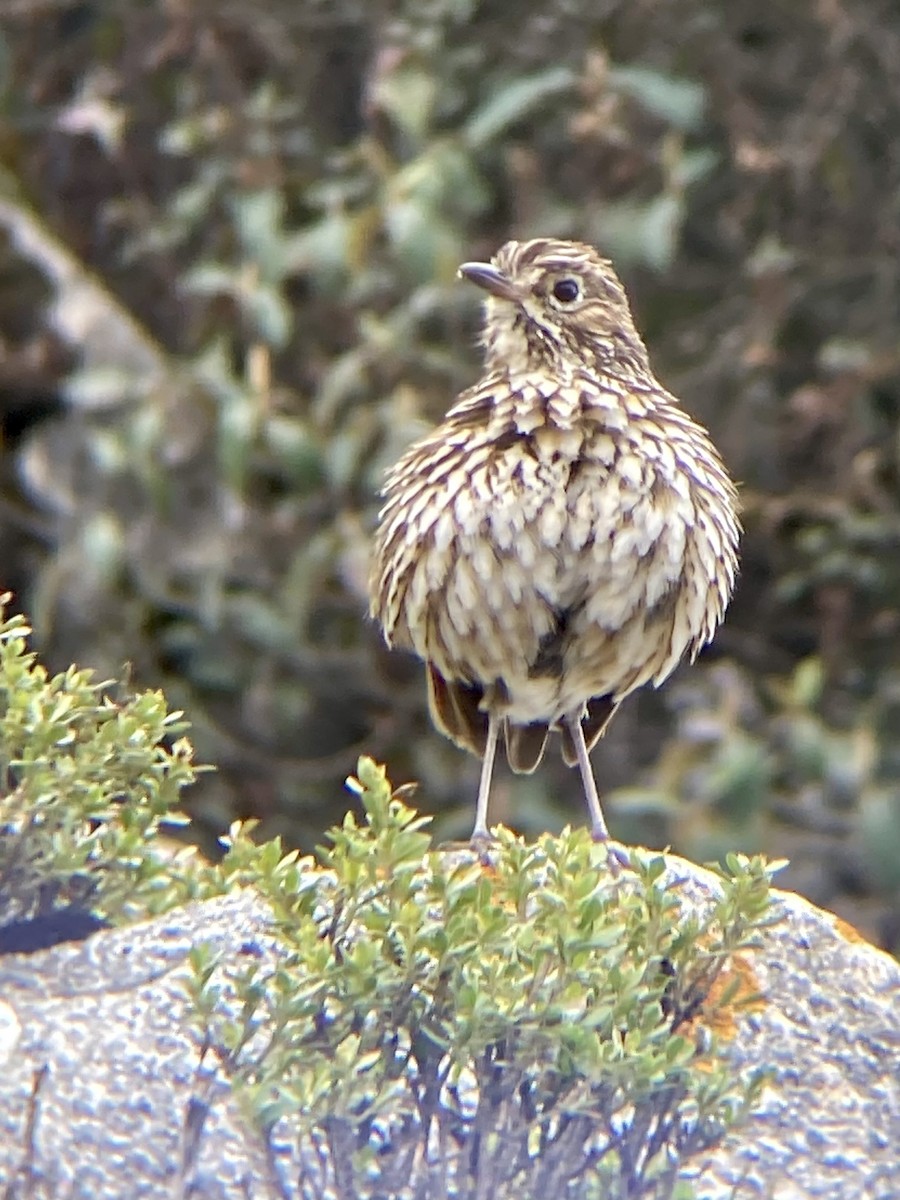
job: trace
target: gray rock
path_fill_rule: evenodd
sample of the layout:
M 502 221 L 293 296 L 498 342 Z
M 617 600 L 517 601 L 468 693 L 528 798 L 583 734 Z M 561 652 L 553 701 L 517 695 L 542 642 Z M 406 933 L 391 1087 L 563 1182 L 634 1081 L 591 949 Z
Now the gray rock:
M 229 1080 L 212 1054 L 204 1056 L 184 985 L 189 948 L 205 941 L 236 964 L 246 956 L 274 961 L 278 951 L 266 907 L 247 891 L 182 908 L 156 920 L 95 934 L 84 942 L 0 958 L 0 1193 L 8 1200 L 194 1197 L 200 1200 L 301 1196 L 300 1167 L 288 1142 L 267 1148 L 243 1119 Z M 763 949 L 748 955 L 765 1003 L 742 1016 L 729 1050 L 736 1063 L 770 1066 L 775 1075 L 752 1119 L 694 1169 L 696 1195 L 704 1200 L 796 1200 L 892 1200 L 900 1191 L 900 966 L 832 917 L 789 893 L 775 893 L 784 919 L 767 932 Z M 672 857 L 673 884 L 701 903 L 717 886 L 711 875 Z

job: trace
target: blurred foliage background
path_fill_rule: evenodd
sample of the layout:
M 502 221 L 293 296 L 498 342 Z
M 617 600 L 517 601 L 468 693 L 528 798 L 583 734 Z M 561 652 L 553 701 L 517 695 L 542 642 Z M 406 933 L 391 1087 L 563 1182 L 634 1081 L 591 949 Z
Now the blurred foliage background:
M 900 245 L 900 27 L 890 0 L 773 0 L 765 6 L 740 0 L 324 0 L 0 0 L 0 581 L 36 623 L 36 643 L 54 670 L 73 661 L 164 689 L 192 718 L 199 759 L 219 765 L 193 789 L 193 811 L 208 848 L 233 817 L 259 816 L 264 830 L 308 848 L 345 803 L 340 785 L 362 751 L 388 763 L 393 780 L 420 779 L 419 802 L 447 837 L 468 833 L 478 765 L 429 730 L 419 666 L 384 650 L 364 618 L 367 550 L 382 470 L 477 374 L 478 295 L 453 279 L 460 260 L 490 255 L 507 237 L 549 233 L 591 240 L 617 261 L 660 377 L 710 429 L 743 489 L 746 531 L 739 593 L 713 649 L 661 691 L 630 700 L 595 755 L 615 834 L 707 860 L 733 848 L 792 858 L 782 882 L 835 909 L 885 946 L 900 949 Z M 582 818 L 578 781 L 550 761 L 532 779 L 498 774 L 494 816 L 530 833 Z

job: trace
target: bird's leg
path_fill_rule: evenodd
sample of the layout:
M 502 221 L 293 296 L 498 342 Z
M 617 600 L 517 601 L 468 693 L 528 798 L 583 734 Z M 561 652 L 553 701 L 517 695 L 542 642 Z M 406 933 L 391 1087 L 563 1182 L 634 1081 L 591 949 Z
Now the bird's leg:
M 595 841 L 608 841 L 609 833 L 603 814 L 582 727 L 580 715 L 576 717 L 566 717 L 565 721 L 575 748 L 585 796 L 591 820 L 591 832 Z
M 482 842 L 491 840 L 487 825 L 487 813 L 493 769 L 500 727 L 501 718 L 493 711 L 488 713 L 488 730 L 481 772 L 476 808 L 475 822 L 470 841 L 475 842 Z

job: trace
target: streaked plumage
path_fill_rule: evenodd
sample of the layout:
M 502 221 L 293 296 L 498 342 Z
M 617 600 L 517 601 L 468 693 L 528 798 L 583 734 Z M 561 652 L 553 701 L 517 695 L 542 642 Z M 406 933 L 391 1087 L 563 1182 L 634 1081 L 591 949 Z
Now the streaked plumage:
M 549 239 L 507 243 L 489 264 L 463 264 L 460 273 L 488 291 L 484 329 L 485 375 L 460 397 L 437 428 L 410 447 L 386 477 L 371 576 L 371 614 L 379 621 L 388 645 L 412 649 L 426 662 L 431 713 L 439 729 L 484 760 L 473 838 L 487 836 L 486 816 L 494 749 L 502 731 L 513 770 L 531 772 L 541 759 L 548 730 L 560 729 L 566 762 L 580 766 L 595 837 L 607 837 L 587 754 L 626 695 L 647 682 L 660 685 L 684 655 L 694 657 L 720 623 L 733 587 L 739 529 L 735 489 L 709 437 L 655 378 L 613 266 L 587 245 Z

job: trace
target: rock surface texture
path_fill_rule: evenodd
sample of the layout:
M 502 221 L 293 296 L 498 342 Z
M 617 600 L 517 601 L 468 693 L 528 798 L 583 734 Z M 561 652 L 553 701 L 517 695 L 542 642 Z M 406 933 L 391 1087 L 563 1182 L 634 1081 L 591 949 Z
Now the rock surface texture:
M 200 1038 L 184 986 L 189 949 L 205 941 L 227 958 L 274 959 L 279 949 L 267 911 L 253 893 L 243 892 L 193 905 L 128 928 L 99 931 L 85 941 L 0 958 L 0 1194 L 12 1200 L 192 1197 L 213 1200 L 304 1196 L 301 1165 L 281 1141 L 276 1154 L 246 1125 L 232 1088 L 212 1054 L 201 1058 Z M 774 893 L 784 919 L 768 931 L 763 948 L 748 956 L 765 1003 L 741 1016 L 729 1049 L 736 1062 L 769 1066 L 774 1074 L 753 1117 L 705 1160 L 689 1163 L 697 1196 L 705 1200 L 807 1200 L 892 1200 L 900 1190 L 900 966 L 831 916 L 789 893 Z M 702 901 L 713 885 L 712 877 L 682 860 L 669 858 L 674 885 Z

